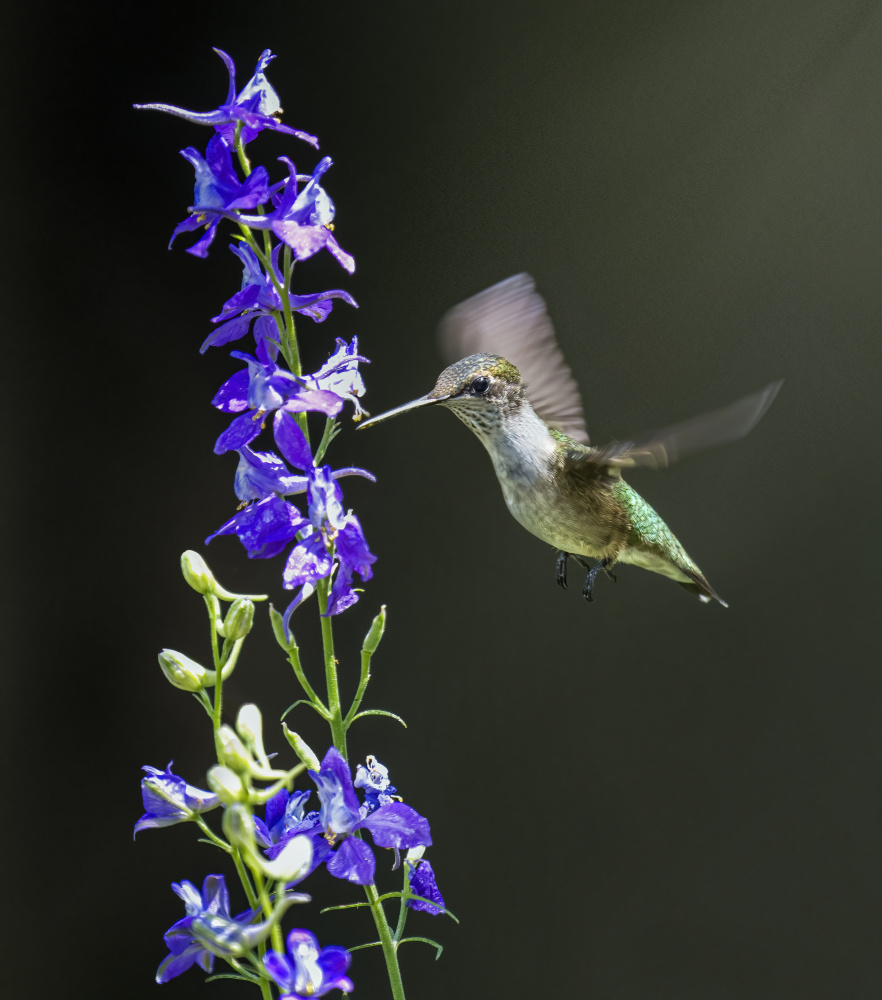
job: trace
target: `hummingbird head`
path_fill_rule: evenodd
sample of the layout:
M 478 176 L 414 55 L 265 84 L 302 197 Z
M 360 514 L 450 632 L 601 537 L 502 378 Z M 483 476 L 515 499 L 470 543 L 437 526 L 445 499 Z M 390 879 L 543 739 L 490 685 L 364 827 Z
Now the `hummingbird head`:
M 517 368 L 501 356 L 489 354 L 473 354 L 448 367 L 440 374 L 432 391 L 426 395 L 366 421 L 359 426 L 363 428 L 417 408 L 433 404 L 440 404 L 451 410 L 480 437 L 490 436 L 498 429 L 508 415 L 519 409 L 525 400 L 524 386 Z

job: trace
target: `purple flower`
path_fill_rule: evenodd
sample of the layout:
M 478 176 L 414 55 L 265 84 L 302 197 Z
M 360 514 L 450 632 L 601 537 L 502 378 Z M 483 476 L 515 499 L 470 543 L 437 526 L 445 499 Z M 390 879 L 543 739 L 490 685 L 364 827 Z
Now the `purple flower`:
M 373 883 L 376 864 L 373 852 L 366 842 L 352 835 L 356 830 L 367 829 L 378 847 L 405 849 L 432 844 L 428 821 L 397 798 L 376 806 L 376 799 L 359 804 L 348 765 L 335 747 L 331 747 L 323 759 L 320 772 L 310 771 L 310 776 L 317 786 L 320 805 L 319 813 L 306 816 L 298 832 L 312 837 L 315 851 L 325 861 L 329 872 L 336 877 L 363 885 Z M 277 844 L 265 852 L 272 860 L 296 832 L 286 831 Z M 369 767 L 379 765 L 375 758 L 368 757 Z M 361 787 L 365 787 L 363 776 Z
M 219 346 L 241 338 L 247 334 L 253 321 L 258 358 L 265 362 L 274 361 L 278 353 L 278 329 L 272 315 L 283 310 L 282 300 L 270 276 L 265 273 L 252 249 L 246 244 L 231 245 L 230 249 L 243 263 L 242 289 L 224 303 L 220 314 L 212 318 L 212 322 L 222 324 L 207 337 L 199 351 L 204 352 L 209 346 Z M 291 310 L 310 316 L 315 322 L 322 322 L 331 312 L 334 299 L 340 299 L 357 308 L 355 300 L 344 290 L 335 289 L 324 292 L 298 295 L 288 293 Z M 272 252 L 272 267 L 278 283 L 282 285 L 281 272 L 278 263 L 280 244 Z
M 287 956 L 274 951 L 268 952 L 264 958 L 264 966 L 281 991 L 280 1000 L 304 1000 L 325 995 L 331 989 L 339 989 L 346 993 L 353 991 L 353 982 L 345 975 L 351 960 L 350 953 L 344 948 L 332 945 L 320 948 L 316 937 L 307 930 L 293 929 L 286 938 Z
M 215 48 L 216 52 L 226 65 L 229 76 L 227 100 L 214 111 L 199 113 L 169 105 L 154 103 L 133 106 L 137 108 L 158 110 L 178 116 L 196 124 L 212 126 L 222 135 L 229 146 L 234 144 L 235 127 L 240 121 L 243 125 L 241 136 L 243 144 L 248 144 L 262 129 L 269 129 L 293 135 L 318 148 L 318 141 L 314 136 L 282 124 L 279 119 L 282 110 L 277 93 L 268 82 L 264 71 L 274 57 L 268 48 L 261 54 L 253 76 L 236 96 L 235 75 L 235 66 L 232 59 L 222 50 Z
M 198 229 L 204 226 L 206 231 L 186 252 L 205 258 L 221 218 L 244 209 L 252 209 L 269 200 L 268 175 L 264 167 L 257 167 L 242 183 L 233 168 L 230 150 L 218 134 L 209 139 L 205 159 L 193 146 L 180 151 L 194 168 L 196 176 L 194 199 L 188 218 L 175 228 L 169 246 L 173 243 L 179 233 Z
M 164 771 L 148 765 L 141 768 L 149 775 L 141 780 L 142 799 L 145 812 L 135 824 L 134 833 L 150 828 L 158 828 L 192 820 L 199 814 L 215 808 L 220 803 L 217 795 L 190 785 L 182 778 L 172 773 L 170 763 Z
M 411 892 L 423 899 L 410 899 L 406 900 L 406 906 L 415 910 L 426 912 L 432 915 L 438 915 L 443 911 L 445 904 L 437 885 L 431 863 L 423 859 L 413 859 L 408 858 L 406 862 L 409 874 L 409 885 Z
M 247 551 L 249 558 L 271 558 L 281 553 L 296 536 L 308 523 L 294 505 L 274 495 L 245 507 L 205 540 L 206 544 L 219 535 L 235 534 Z
M 164 983 L 184 972 L 196 963 L 206 972 L 212 972 L 215 955 L 236 957 L 244 955 L 270 934 L 272 921 L 251 924 L 253 913 L 250 909 L 234 917 L 230 917 L 228 892 L 223 875 L 208 875 L 204 881 L 201 894 L 191 882 L 173 883 L 171 887 L 184 902 L 187 915 L 172 926 L 163 937 L 170 951 L 157 970 L 156 982 Z M 297 896 L 304 901 L 310 897 Z
M 257 229 L 272 229 L 276 236 L 292 249 L 297 260 L 307 259 L 323 248 L 327 249 L 350 274 L 355 270 L 354 258 L 341 249 L 332 233 L 335 210 L 333 203 L 318 181 L 332 164 L 331 157 L 324 157 L 316 167 L 302 191 L 297 188 L 299 178 L 293 163 L 286 157 L 281 157 L 288 167 L 289 177 L 274 212 L 263 216 L 256 215 L 240 216 L 242 223 Z
M 286 832 L 295 835 L 313 828 L 317 813 L 305 814 L 305 803 L 311 796 L 310 790 L 296 791 L 290 794 L 283 788 L 268 801 L 265 807 L 265 819 L 254 817 L 255 832 L 258 841 L 266 848 L 273 847 Z
M 255 452 L 250 447 L 245 446 L 236 449 L 241 457 L 235 476 L 234 488 L 237 496 L 241 501 L 267 498 L 275 494 L 284 495 L 302 493 L 306 488 L 308 481 L 306 477 L 293 475 L 282 460 L 272 452 Z M 246 415 L 248 420 L 252 418 Z

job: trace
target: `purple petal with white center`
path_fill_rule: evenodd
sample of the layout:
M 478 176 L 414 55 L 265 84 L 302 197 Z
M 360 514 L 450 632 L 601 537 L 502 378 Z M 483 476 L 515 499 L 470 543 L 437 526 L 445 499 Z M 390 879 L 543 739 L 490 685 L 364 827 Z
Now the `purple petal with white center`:
M 295 545 L 290 554 L 283 570 L 283 588 L 291 589 L 304 584 L 312 585 L 329 575 L 333 565 L 332 557 L 327 551 L 321 533 L 316 531 Z
M 240 460 L 236 473 L 234 484 L 236 494 L 240 500 L 264 499 L 273 494 L 287 495 L 302 492 L 307 483 L 305 477 L 292 475 L 280 458 L 272 453 L 256 452 L 247 447 L 239 450 Z
M 376 865 L 373 853 L 368 844 L 358 838 L 350 837 L 343 841 L 334 853 L 333 857 L 327 862 L 327 871 L 336 877 L 361 885 L 373 883 Z
M 248 368 L 237 372 L 222 385 L 210 403 L 223 412 L 234 413 L 240 413 L 248 408 L 248 398 L 249 376 Z
M 309 771 L 310 776 L 317 786 L 321 803 L 320 820 L 324 829 L 337 834 L 349 834 L 354 829 L 359 817 L 359 804 L 355 792 L 349 767 L 337 748 L 331 746 L 322 760 L 319 772 Z
M 214 453 L 219 455 L 232 450 L 237 451 L 251 443 L 260 433 L 263 428 L 261 414 L 252 411 L 248 411 L 237 416 L 228 427 L 218 438 L 214 446 Z
M 207 875 L 204 881 L 201 894 L 202 902 L 202 909 L 207 913 L 229 916 L 229 893 L 225 883 L 225 878 L 221 875 Z
M 273 429 L 274 437 L 276 443 L 283 455 L 291 465 L 303 470 L 313 470 L 313 458 L 309 444 L 303 432 L 292 415 L 284 408 L 275 414 Z
M 428 821 L 409 806 L 401 802 L 393 802 L 377 809 L 358 825 L 363 828 L 367 828 L 371 833 L 375 843 L 382 847 L 405 849 L 418 846 L 429 846 L 432 842 Z
M 297 260 L 304 260 L 309 258 L 326 246 L 330 237 L 330 232 L 322 226 L 307 226 L 296 222 L 283 220 L 273 220 L 271 227 L 276 236 L 292 249 Z
M 334 479 L 330 466 L 325 465 L 315 470 L 308 485 L 308 500 L 309 516 L 312 524 L 318 527 L 326 522 L 334 528 L 340 529 L 346 525 L 346 517 L 342 505 L 342 491 Z
M 426 912 L 432 915 L 438 915 L 443 911 L 445 904 L 437 885 L 431 863 L 424 859 L 415 861 L 407 860 L 406 863 L 410 869 L 409 883 L 411 891 L 425 900 L 419 900 L 407 899 L 406 906 L 415 910 Z M 428 900 L 432 902 L 423 901 Z
M 344 400 L 331 391 L 305 389 L 300 391 L 298 395 L 286 402 L 277 415 L 276 420 L 280 419 L 282 413 L 320 412 L 329 417 L 334 417 L 341 411 Z M 279 444 L 280 449 L 284 451 Z
M 219 535 L 236 534 L 251 558 L 270 558 L 280 553 L 308 523 L 293 505 L 275 496 L 252 504 L 242 510 L 206 539 L 206 544 Z

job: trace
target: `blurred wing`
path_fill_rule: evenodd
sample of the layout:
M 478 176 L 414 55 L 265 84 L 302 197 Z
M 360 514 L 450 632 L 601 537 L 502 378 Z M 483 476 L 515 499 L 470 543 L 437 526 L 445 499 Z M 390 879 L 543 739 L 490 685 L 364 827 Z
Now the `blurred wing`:
M 729 406 L 702 416 L 674 425 L 632 442 L 616 442 L 597 448 L 571 453 L 569 457 L 572 464 L 586 463 L 624 467 L 639 465 L 660 468 L 666 466 L 690 453 L 739 439 L 752 429 L 772 404 L 784 381 L 775 381 L 757 393 L 745 397 Z
M 584 444 L 589 443 L 579 390 L 558 346 L 544 300 L 535 292 L 533 279 L 528 274 L 518 274 L 487 289 L 454 307 L 442 319 L 438 330 L 441 349 L 448 365 L 476 353 L 496 354 L 503 357 L 519 368 L 531 405 L 538 415 L 553 427 Z

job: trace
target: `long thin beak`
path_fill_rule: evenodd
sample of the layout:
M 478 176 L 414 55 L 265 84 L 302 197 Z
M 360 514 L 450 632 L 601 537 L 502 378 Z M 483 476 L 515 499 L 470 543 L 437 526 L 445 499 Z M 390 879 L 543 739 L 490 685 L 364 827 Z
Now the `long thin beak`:
M 388 419 L 421 407 L 442 402 L 449 397 L 434 397 L 424 396 L 393 409 L 370 419 L 358 425 L 358 429 L 361 430 L 379 423 Z

